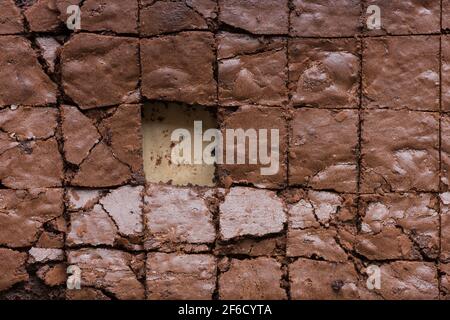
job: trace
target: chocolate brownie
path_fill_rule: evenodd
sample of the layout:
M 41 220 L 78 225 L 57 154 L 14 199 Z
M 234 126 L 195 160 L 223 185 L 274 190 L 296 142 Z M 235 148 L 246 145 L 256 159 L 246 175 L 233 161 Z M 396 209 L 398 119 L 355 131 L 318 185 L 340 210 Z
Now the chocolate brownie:
M 132 300 L 139 299 L 141 300 L 145 298 L 145 292 L 143 284 L 140 281 L 145 272 L 144 255 L 140 254 L 135 255 L 130 253 L 117 250 L 100 248 L 96 249 L 86 248 L 76 250 L 69 250 L 67 253 L 68 264 L 81 268 L 81 286 L 83 289 L 92 288 L 105 292 L 121 300 Z
M 4 189 L 0 191 L 0 227 L 2 231 L 0 235 L 0 245 L 15 248 L 29 247 L 35 245 L 41 246 L 46 243 L 37 244 L 44 232 L 49 229 L 59 233 L 64 233 L 64 225 L 58 228 L 54 226 L 63 215 L 63 189 L 52 188 L 52 189 L 12 190 Z
M 261 257 L 253 259 L 247 259 L 241 260 L 224 258 L 219 265 L 220 270 L 219 281 L 219 298 L 225 300 L 279 300 L 287 298 L 286 291 L 281 287 L 283 274 L 281 268 L 281 264 L 274 259 L 266 257 Z
M 15 34 L 20 33 L 24 31 L 23 23 L 23 19 L 19 8 L 15 4 L 14 0 L 4 0 L 0 2 L 0 35 L 7 34 Z
M 288 97 L 286 85 L 287 79 L 287 59 L 286 40 L 279 38 L 273 41 L 271 45 L 266 48 L 261 46 L 257 41 L 248 38 L 246 35 L 233 35 L 225 33 L 220 36 L 218 40 L 218 56 L 223 58 L 219 59 L 218 64 L 219 94 L 219 101 L 220 105 L 229 106 L 238 106 L 244 104 L 257 104 L 275 106 L 279 106 L 286 102 Z M 260 43 L 264 38 L 258 40 Z
M 61 53 L 61 69 L 62 83 L 65 94 L 84 110 L 97 107 L 117 105 L 123 103 L 133 103 L 138 101 L 130 101 L 130 97 L 134 97 L 138 87 L 139 77 L 138 40 L 132 38 L 87 34 L 76 34 L 63 47 Z M 100 83 L 102 90 L 97 90 Z
M 387 300 L 435 300 L 439 299 L 438 276 L 437 270 L 435 264 L 430 262 L 396 261 L 391 263 L 385 264 L 380 267 L 381 271 L 381 286 L 380 290 L 376 290 L 378 294 Z
M 335 0 L 332 4 L 327 0 L 292 0 L 293 7 L 290 13 L 290 34 L 294 36 L 317 37 L 341 37 L 345 36 L 349 37 L 357 35 L 361 29 L 360 21 L 361 5 L 361 0 Z
M 291 125 L 292 129 L 289 156 L 289 184 L 307 186 L 317 189 L 332 189 L 339 192 L 356 192 L 357 180 L 357 163 L 356 150 L 358 143 L 358 110 L 331 110 L 307 108 L 295 109 Z
M 387 108 L 391 109 L 402 108 L 416 110 L 439 111 L 439 37 L 431 36 L 414 36 L 412 37 L 397 37 L 365 38 L 363 52 L 363 107 L 368 108 Z
M 208 32 L 182 32 L 175 35 L 171 35 L 150 39 L 141 40 L 142 87 L 142 93 L 146 98 L 151 99 L 184 102 L 192 104 L 210 105 L 214 105 L 216 101 L 216 82 L 214 79 L 214 61 L 215 59 L 213 34 Z
M 0 167 L 0 180 L 3 185 L 15 189 L 20 189 L 46 187 L 57 187 L 62 185 L 63 164 L 61 156 L 58 149 L 58 144 L 55 137 L 57 124 L 57 109 L 51 108 L 12 107 L 0 110 L 0 162 L 3 164 Z
M 116 0 L 101 1 L 93 0 L 85 0 L 81 8 L 81 26 L 82 30 L 98 32 L 112 32 L 120 34 L 138 34 L 138 0 L 126 0 L 128 1 Z
M 450 298 L 450 264 L 440 264 L 439 268 L 440 270 L 440 283 L 441 297 L 440 295 L 441 300 L 449 300 Z
M 208 207 L 205 197 L 191 188 L 186 188 L 158 185 L 149 185 L 146 189 L 144 199 L 145 205 L 144 205 L 146 228 L 145 249 L 158 249 L 164 251 L 173 251 L 177 248 L 184 248 L 188 251 L 191 250 L 195 251 L 196 247 L 201 250 L 202 246 L 212 244 L 216 238 L 213 222 L 213 216 Z
M 223 138 L 223 159 L 217 166 L 217 174 L 222 184 L 226 186 L 233 184 L 251 184 L 259 187 L 270 188 L 281 188 L 287 184 L 286 178 L 287 172 L 286 166 L 287 134 L 287 114 L 280 108 L 245 105 L 232 112 L 222 108 L 219 117 L 220 127 Z
M 450 36 L 446 35 L 442 35 L 442 46 L 441 51 L 442 49 L 441 72 L 441 80 L 442 84 L 441 93 L 441 97 L 442 111 L 446 112 L 450 112 Z M 450 15 L 449 18 L 450 20 Z
M 371 260 L 391 260 L 395 259 L 410 260 L 435 259 L 439 257 L 439 226 L 438 199 L 432 194 L 419 193 L 399 194 L 390 193 L 381 195 L 362 195 L 359 205 L 361 224 L 361 230 L 356 239 L 355 249 L 360 254 Z
M 295 300 L 344 300 L 377 299 L 377 295 L 367 289 L 364 275 L 358 272 L 353 262 L 349 261 L 339 263 L 333 262 L 304 259 L 298 259 L 289 265 L 289 277 L 291 288 L 291 297 Z
M 148 253 L 146 268 L 147 276 L 146 280 L 148 291 L 147 298 L 151 300 L 211 300 L 216 286 L 216 260 L 212 255 L 200 254 L 187 254 L 173 253 L 169 254 L 163 253 Z
M 363 118 L 362 141 L 361 184 L 361 192 L 368 193 L 381 190 L 389 192 L 400 191 L 437 191 L 439 182 L 439 173 L 438 114 L 425 112 L 382 110 L 372 110 L 364 113 Z
M 0 279 L 0 292 L 4 291 L 10 288 L 16 284 L 28 280 L 29 278 L 28 274 L 25 268 L 26 261 L 27 257 L 26 253 L 4 248 L 0 248 L 0 271 L 2 275 Z
M 358 42 L 354 39 L 293 39 L 289 44 L 289 69 L 290 89 L 292 93 L 292 102 L 296 105 L 324 108 L 354 108 L 358 107 L 359 101 L 359 84 L 360 68 L 359 47 Z
M 288 216 L 289 214 L 286 255 L 290 257 L 296 257 L 317 258 L 335 262 L 343 262 L 347 261 L 347 250 L 353 250 L 354 239 L 356 232 L 356 226 L 355 222 L 356 214 L 356 197 L 352 195 L 340 195 L 335 193 L 309 190 L 297 190 L 295 196 L 295 200 L 288 205 Z
M 45 73 L 42 67 L 39 63 L 36 54 L 32 48 L 31 44 L 26 38 L 18 36 L 0 36 L 0 48 L 2 48 L 0 55 L 0 106 L 7 105 L 37 105 L 42 106 L 56 103 L 57 97 L 56 91 L 57 87 Z
M 440 238 L 440 243 L 441 247 L 440 256 L 441 261 L 446 262 L 450 262 L 450 192 L 447 192 L 440 194 L 441 205 L 440 209 L 441 215 L 441 222 L 440 229 L 441 227 Z
M 37 32 L 55 32 L 60 30 L 61 25 L 61 21 L 59 17 L 60 14 L 58 8 L 56 0 L 37 0 L 33 5 L 29 7 L 25 10 L 24 14 L 29 26 L 30 31 Z
M 89 112 L 85 115 L 75 107 L 62 106 L 62 129 L 64 140 L 64 149 L 66 160 L 77 166 L 66 173 L 66 178 L 73 186 L 100 187 L 108 187 L 120 185 L 130 181 L 139 183 L 143 181 L 142 162 L 142 136 L 140 130 L 141 120 L 140 105 L 121 105 L 116 108 L 112 108 L 102 113 Z
M 256 237 L 260 237 L 275 233 L 279 233 L 283 230 L 286 217 L 284 206 L 282 201 L 274 192 L 266 190 L 261 190 L 243 187 L 234 187 L 226 194 L 223 203 L 219 205 L 220 215 L 220 235 L 222 240 L 229 240 L 238 237 L 249 236 Z
M 70 227 L 67 235 L 66 244 L 70 246 L 85 245 L 90 245 L 94 246 L 105 245 L 123 247 L 129 250 L 138 250 L 142 249 L 141 243 L 141 236 L 144 229 L 143 225 L 142 206 L 142 197 L 143 187 L 122 186 L 116 189 L 99 191 L 93 190 L 83 190 L 71 189 L 68 193 L 71 213 L 70 214 Z
M 214 20 L 217 16 L 217 3 L 213 0 L 186 0 L 170 1 L 164 0 L 160 1 L 148 0 L 142 0 L 140 12 L 140 31 L 142 36 L 151 36 L 168 33 L 177 32 L 185 30 L 208 30 L 213 24 Z
M 380 9 L 381 22 L 380 29 L 369 30 L 364 23 L 365 30 L 370 34 L 382 34 L 397 35 L 416 34 L 435 33 L 440 31 L 440 2 L 432 0 L 382 0 L 368 0 L 364 2 L 364 9 L 365 19 L 373 15 L 372 11 L 367 12 L 367 8 L 372 5 L 377 5 Z
M 442 29 L 449 30 L 450 28 L 450 0 L 442 0 Z
M 287 34 L 288 32 L 289 9 L 287 0 L 219 0 L 219 19 L 221 23 L 256 34 L 269 34 L 273 35 L 280 34 Z

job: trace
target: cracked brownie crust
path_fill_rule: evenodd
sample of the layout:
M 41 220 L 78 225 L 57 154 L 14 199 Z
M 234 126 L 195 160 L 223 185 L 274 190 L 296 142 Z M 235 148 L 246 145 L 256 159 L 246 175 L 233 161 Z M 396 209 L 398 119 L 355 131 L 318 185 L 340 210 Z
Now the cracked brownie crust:
M 0 0 L 0 300 L 62 299 L 71 300 L 193 300 L 415 299 L 442 300 L 450 298 L 450 35 L 450 1 L 300 0 Z M 263 163 L 220 163 L 209 168 L 208 185 L 201 185 L 201 169 L 192 164 L 195 180 L 167 155 L 153 154 L 166 146 L 172 129 L 205 118 L 203 129 L 217 128 L 226 140 L 229 130 L 278 130 L 278 137 L 268 137 L 268 143 L 279 140 L 278 171 L 270 175 L 262 175 Z M 368 6 L 377 4 L 381 10 L 381 29 L 367 28 Z M 81 11 L 80 30 L 68 29 L 68 5 L 78 5 Z M 180 174 L 183 186 L 164 174 L 169 170 Z M 247 131 L 246 145 L 253 132 Z M 80 289 L 73 288 L 79 278 Z

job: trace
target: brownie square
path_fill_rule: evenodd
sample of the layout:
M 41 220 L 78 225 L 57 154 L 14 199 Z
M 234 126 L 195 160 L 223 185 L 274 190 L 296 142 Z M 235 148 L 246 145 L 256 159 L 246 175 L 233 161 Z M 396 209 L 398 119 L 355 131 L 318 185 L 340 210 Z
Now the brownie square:
M 160 34 L 176 32 L 187 30 L 208 30 L 212 25 L 214 20 L 217 16 L 217 4 L 215 0 L 200 0 L 188 1 L 184 0 L 172 1 L 163 0 L 165 1 L 142 0 L 140 12 L 140 31 L 142 36 L 152 36 Z
M 339 192 L 356 192 L 357 172 L 357 163 L 356 150 L 358 143 L 358 110 L 334 110 L 302 108 L 294 111 L 291 125 L 292 129 L 289 156 L 289 184 L 307 186 L 316 189 L 332 189 Z
M 439 37 L 429 36 L 413 36 L 411 37 L 399 37 L 365 38 L 363 53 L 363 107 L 368 108 L 407 108 L 413 110 L 422 110 L 435 111 L 439 110 Z
M 0 271 L 2 275 L 0 282 L 0 293 L 9 289 L 18 283 L 29 280 L 29 276 L 26 269 L 26 265 L 27 255 L 26 253 L 13 250 L 5 248 L 0 248 Z
M 133 254 L 126 252 L 112 249 L 98 248 L 85 248 L 76 250 L 69 250 L 67 253 L 68 264 L 81 268 L 81 286 L 83 289 L 90 288 L 96 289 L 107 293 L 120 300 L 141 300 L 145 298 L 145 290 L 141 280 L 145 272 L 145 258 L 143 254 Z
M 23 32 L 24 28 L 23 27 L 23 19 L 19 8 L 15 4 L 14 0 L 4 0 L 0 2 L 0 35 L 5 34 L 14 34 Z
M 216 285 L 216 260 L 213 255 L 199 254 L 187 254 L 173 253 L 169 254 L 163 253 L 150 253 L 147 258 L 147 277 L 146 277 L 148 292 L 146 297 L 150 300 L 212 300 Z
M 139 183 L 143 181 L 143 174 L 141 122 L 141 110 L 140 105 L 120 105 L 120 107 L 104 109 L 97 113 L 93 109 L 85 115 L 74 106 L 62 106 L 62 130 L 64 141 L 64 151 L 67 161 L 75 165 L 67 171 L 66 178 L 73 186 L 90 187 L 109 187 L 121 185 L 128 182 Z
M 59 228 L 54 226 L 58 224 L 59 219 L 63 219 L 63 194 L 64 190 L 56 188 L 38 188 L 40 189 L 20 190 L 0 190 L 0 209 L 2 213 L 0 215 L 0 227 L 2 231 L 0 234 L 0 245 L 12 248 L 21 248 L 34 246 L 47 247 L 53 247 L 42 242 L 42 237 L 50 228 L 53 234 L 58 233 L 62 235 L 64 231 L 64 227 Z
M 439 268 L 440 276 L 440 288 L 441 294 L 440 299 L 443 300 L 450 300 L 450 264 L 440 264 Z
M 439 145 L 438 141 L 439 127 L 438 114 L 411 111 L 375 110 L 365 111 L 363 118 L 362 143 L 361 184 L 361 192 L 370 193 L 383 190 L 387 192 L 408 191 L 437 191 L 439 183 Z
M 255 34 L 269 34 L 273 35 L 278 34 L 287 34 L 288 32 L 289 9 L 287 0 L 219 0 L 219 18 L 220 22 L 238 29 L 242 29 Z
M 286 221 L 286 216 L 283 202 L 273 191 L 249 188 L 245 187 L 234 187 L 229 190 L 219 207 L 220 217 L 220 235 L 221 239 L 227 241 L 232 239 L 246 236 L 255 237 L 263 237 L 268 235 L 282 232 Z
M 386 0 L 382 1 L 372 0 L 367 0 L 364 4 L 364 11 L 365 17 L 364 21 L 374 14 L 371 12 L 367 13 L 367 8 L 372 5 L 376 5 L 380 8 L 381 22 L 380 29 L 369 30 L 366 23 L 364 24 L 365 30 L 370 34 L 406 35 L 407 34 L 423 34 L 440 32 L 440 2 L 432 0 Z
M 438 275 L 436 265 L 432 262 L 395 261 L 391 263 L 385 264 L 380 267 L 381 286 L 380 290 L 376 290 L 378 295 L 387 300 L 439 300 L 439 292 Z
M 213 68 L 215 59 L 213 34 L 205 32 L 183 32 L 176 35 L 165 36 L 152 39 L 145 39 L 141 41 L 142 85 L 143 95 L 149 99 L 153 99 L 183 102 L 191 104 L 212 105 L 216 103 L 216 82 L 214 79 L 214 72 Z
M 123 186 L 116 189 L 108 190 L 83 190 L 71 189 L 67 192 L 70 214 L 70 225 L 66 239 L 66 244 L 69 246 L 89 245 L 94 246 L 105 245 L 119 247 L 129 250 L 141 250 L 142 246 L 140 242 L 143 230 L 142 201 L 143 186 Z
M 353 250 L 353 239 L 356 233 L 356 224 L 354 223 L 357 212 L 357 204 L 355 196 L 347 194 L 338 194 L 330 192 L 297 189 L 295 192 L 291 191 L 291 197 L 295 201 L 289 201 L 288 210 L 289 219 L 288 224 L 287 243 L 286 254 L 290 257 L 296 257 L 315 258 L 335 262 L 344 262 L 348 260 L 347 250 Z
M 104 106 L 110 106 L 125 103 L 131 103 L 138 102 L 132 99 L 138 89 L 139 75 L 138 43 L 137 39 L 89 34 L 77 34 L 68 41 L 64 46 L 61 52 L 61 59 L 62 67 L 61 72 L 63 88 L 67 96 L 83 109 L 87 109 Z M 102 84 L 102 89 L 98 91 L 98 84 Z
M 441 249 L 440 260 L 447 263 L 450 262 L 450 192 L 446 192 L 441 194 L 440 193 L 441 207 L 441 235 L 440 233 L 441 241 Z
M 245 35 L 238 36 L 224 33 L 219 38 L 218 43 L 218 57 L 225 57 L 219 60 L 218 72 L 219 82 L 219 104 L 225 106 L 238 106 L 244 104 L 257 104 L 275 106 L 279 106 L 286 102 L 288 97 L 286 85 L 287 81 L 287 59 L 286 40 L 277 37 L 269 46 L 265 47 L 257 44 L 256 39 L 252 41 Z M 265 41 L 261 37 L 259 41 Z
M 371 260 L 392 260 L 396 259 L 409 260 L 436 259 L 439 255 L 439 226 L 438 199 L 433 194 L 419 193 L 412 193 L 398 194 L 391 193 L 380 195 L 362 195 L 359 205 L 361 225 L 361 230 L 356 239 L 355 250 L 361 255 Z
M 441 183 L 440 187 L 445 191 L 448 191 L 450 188 L 450 114 L 443 114 L 441 117 L 441 173 L 440 177 Z
M 236 183 L 242 183 L 269 188 L 281 188 L 287 184 L 286 177 L 287 173 L 286 164 L 287 136 L 287 124 L 286 115 L 281 108 L 253 106 L 246 105 L 241 107 L 234 112 L 230 112 L 222 109 L 220 120 L 224 146 L 222 152 L 223 158 L 217 166 L 217 174 L 221 182 L 226 186 Z M 251 151 L 259 150 L 257 154 Z M 246 133 L 248 138 L 243 139 Z M 267 139 L 266 145 L 263 140 Z M 266 155 L 269 159 L 264 159 Z M 245 157 L 242 162 L 241 157 Z
M 258 257 L 260 258 L 242 260 L 234 259 L 227 260 L 226 258 L 220 262 L 219 268 L 222 271 L 219 276 L 219 298 L 223 300 L 281 300 L 287 298 L 286 291 L 281 287 L 283 274 L 281 268 L 281 264 L 274 259 L 266 257 Z
M 45 73 L 38 61 L 37 56 L 30 43 L 26 38 L 18 36 L 0 36 L 0 46 L 1 50 L 0 57 L 0 106 L 9 105 L 31 105 L 42 106 L 56 103 L 57 99 L 57 87 Z
M 62 158 L 58 148 L 58 143 L 56 139 L 58 109 L 53 108 L 13 107 L 0 110 L 0 164 L 0 181 L 3 186 L 15 189 L 22 189 L 46 187 L 57 187 L 62 185 L 63 165 Z
M 289 71 L 290 89 L 294 105 L 329 108 L 354 108 L 358 107 L 359 101 L 360 64 L 359 51 L 359 42 L 354 39 L 293 39 L 289 44 Z
M 441 95 L 442 111 L 446 112 L 450 112 L 450 36 L 446 35 L 442 35 L 442 50 L 441 83 L 442 81 L 441 88 Z M 450 15 L 449 18 L 450 20 Z
M 29 7 L 25 9 L 24 14 L 26 18 L 30 31 L 37 32 L 54 32 L 59 31 L 62 22 L 59 17 L 58 7 L 55 0 L 37 0 Z
M 353 262 L 349 261 L 340 263 L 305 259 L 299 259 L 289 264 L 289 278 L 291 285 L 291 296 L 293 300 L 343 300 L 376 299 L 376 295 L 368 290 L 366 287 L 365 279 L 358 273 Z
M 350 37 L 359 33 L 361 28 L 360 24 L 361 0 L 335 0 L 331 4 L 329 0 L 293 0 L 292 3 L 293 8 L 290 14 L 290 19 L 291 27 L 290 34 L 294 36 L 317 37 L 337 37 L 346 36 Z
M 448 30 L 449 28 L 450 30 L 450 0 L 442 0 L 442 29 Z
M 144 244 L 146 249 L 152 250 L 157 249 L 161 251 L 173 251 L 180 248 L 195 250 L 204 250 L 205 245 L 211 245 L 215 240 L 216 234 L 213 222 L 213 216 L 208 206 L 207 197 L 197 192 L 191 188 L 181 188 L 169 186 L 157 185 L 150 185 L 146 188 L 144 200 L 146 231 L 145 240 Z
M 96 31 L 100 32 L 104 31 L 113 32 L 120 34 L 137 34 L 138 30 L 138 0 L 126 0 L 128 1 L 116 0 L 100 1 L 94 0 L 85 0 L 81 8 L 82 15 L 81 18 L 81 29 L 89 31 Z

